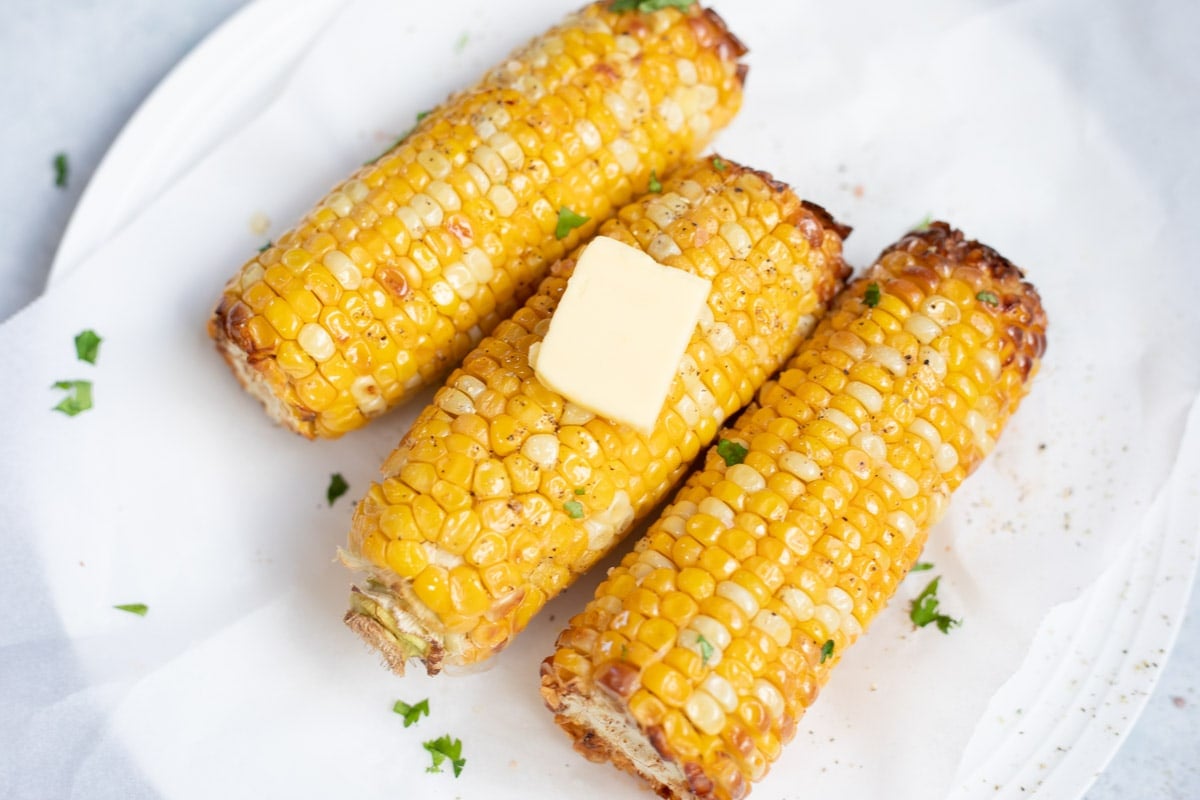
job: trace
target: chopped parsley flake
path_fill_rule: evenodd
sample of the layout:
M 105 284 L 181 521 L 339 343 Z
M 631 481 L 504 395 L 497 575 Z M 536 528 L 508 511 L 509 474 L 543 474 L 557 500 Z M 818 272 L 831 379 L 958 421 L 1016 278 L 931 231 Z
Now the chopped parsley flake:
M 369 160 L 364 162 L 364 166 L 376 163 L 379 159 L 388 154 L 415 131 L 416 124 L 398 137 L 382 152 L 377 156 Z M 416 122 L 418 123 L 431 114 L 433 111 L 428 110 L 418 112 L 416 116 Z
M 267 250 L 273 245 L 273 241 L 268 240 L 266 243 L 259 247 L 258 252 L 263 254 Z
M 95 365 L 98 354 L 99 347 L 102 339 L 94 330 L 86 329 L 78 334 L 74 340 L 78 360 Z
M 930 562 L 918 562 L 911 568 L 910 572 L 914 572 L 927 571 L 932 569 L 934 565 Z
M 827 659 L 833 655 L 835 645 L 834 641 L 831 639 L 825 642 L 821 649 L 820 664 L 824 664 Z
M 84 380 L 72 380 L 68 381 L 57 381 L 51 388 L 68 391 L 70 393 L 51 409 L 59 411 L 71 417 L 93 408 L 92 382 Z
M 455 53 L 461 53 L 466 47 L 469 41 L 469 34 L 464 31 L 457 39 L 454 46 Z
M 696 636 L 696 642 L 700 650 L 702 661 L 702 665 L 706 665 L 715 653 L 715 649 L 711 643 L 702 635 Z
M 462 756 L 462 743 L 460 739 L 454 738 L 453 741 L 448 734 L 436 739 L 424 742 L 422 747 L 431 754 L 432 764 L 425 772 L 436 773 L 441 773 L 444 762 L 450 760 L 454 775 L 457 779 L 465 765 L 465 760 Z
M 736 442 L 726 439 L 721 439 L 718 444 L 717 449 L 718 455 L 724 460 L 727 467 L 734 466 L 743 462 L 748 452 L 748 448 Z
M 586 488 L 580 487 L 574 489 L 574 494 L 578 496 L 582 496 L 586 494 Z
M 932 215 L 927 214 L 925 217 L 912 228 L 912 232 L 924 232 L 928 231 L 933 221 Z
M 416 120 L 418 123 L 431 114 L 433 110 L 425 110 L 423 111 L 419 111 L 416 116 Z
M 1000 301 L 997 295 L 990 291 L 984 290 L 977 293 L 976 298 L 979 301 L 986 304 L 994 306 L 999 306 Z
M 68 184 L 69 168 L 68 158 L 65 152 L 61 152 L 54 155 L 53 164 L 55 175 L 55 186 L 59 188 L 66 188 Z
M 648 191 L 651 193 L 661 193 L 663 188 L 661 183 L 657 176 L 656 171 L 652 171 L 649 180 Z
M 555 233 L 556 239 L 560 240 L 566 238 L 572 231 L 588 222 L 591 218 L 576 213 L 565 206 L 560 208 Z
M 918 596 L 913 602 L 910 611 L 910 618 L 916 627 L 924 627 L 934 622 L 940 631 L 947 635 L 951 627 L 961 626 L 961 620 L 957 620 L 938 612 L 939 601 L 936 594 L 941 576 L 933 579 L 930 583 Z
M 872 282 L 868 285 L 864 295 L 864 303 L 869 307 L 873 308 L 877 306 L 881 298 L 881 289 L 877 283 Z
M 696 0 L 615 0 L 609 8 L 615 12 L 624 12 L 634 10 L 642 12 L 652 12 L 671 7 L 686 11 Z
M 330 506 L 334 505 L 334 502 L 348 491 L 349 485 L 340 473 L 334 473 L 331 477 L 329 485 L 327 489 L 327 499 Z
M 416 723 L 422 715 L 429 716 L 429 703 L 427 698 L 413 705 L 409 705 L 403 701 L 397 700 L 394 705 L 393 710 L 396 714 L 402 715 L 404 719 L 404 727 L 407 728 Z
M 563 506 L 564 511 L 573 519 L 581 519 L 584 515 L 584 507 L 579 501 L 571 500 L 564 503 Z
M 719 172 L 724 172 L 727 168 L 728 164 L 719 157 L 713 157 L 711 162 L 713 167 Z
M 137 603 L 125 604 L 112 606 L 114 609 L 144 617 L 148 612 L 148 608 L 147 604 Z

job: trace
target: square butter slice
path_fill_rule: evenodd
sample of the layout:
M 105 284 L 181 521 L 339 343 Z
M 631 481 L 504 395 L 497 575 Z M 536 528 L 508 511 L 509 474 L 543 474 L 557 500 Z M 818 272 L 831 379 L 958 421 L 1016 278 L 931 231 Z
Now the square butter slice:
M 535 374 L 543 384 L 580 406 L 615 421 L 625 423 L 645 434 L 652 432 L 688 344 L 711 291 L 711 281 L 658 263 L 640 250 L 607 237 L 598 237 L 583 251 L 536 355 Z

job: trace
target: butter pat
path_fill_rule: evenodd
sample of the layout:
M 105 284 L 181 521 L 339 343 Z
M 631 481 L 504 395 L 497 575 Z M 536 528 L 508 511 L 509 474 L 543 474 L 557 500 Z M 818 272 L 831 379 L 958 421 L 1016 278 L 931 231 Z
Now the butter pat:
M 626 424 L 647 435 L 653 430 L 688 344 L 711 291 L 711 281 L 674 268 L 663 266 L 641 251 L 608 237 L 598 237 L 583 251 L 539 349 L 533 356 L 536 376 L 544 385 L 596 414 Z

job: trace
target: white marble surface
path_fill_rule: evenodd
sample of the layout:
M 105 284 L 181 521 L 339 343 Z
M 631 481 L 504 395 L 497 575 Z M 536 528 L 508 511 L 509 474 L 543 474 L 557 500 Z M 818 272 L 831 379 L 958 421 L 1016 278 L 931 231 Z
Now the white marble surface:
M 148 0 L 127 0 L 118 4 L 94 0 L 5 0 L 0 40 L 0 104 L 5 120 L 0 126 L 0 212 L 10 245 L 0 252 L 0 320 L 6 319 L 41 292 L 59 239 L 86 183 L 118 132 L 149 92 L 196 43 L 244 4 L 245 0 L 178 0 L 169 4 Z M 1088 800 L 1112 800 L 1141 797 L 1183 800 L 1200 797 L 1200 696 L 1197 667 L 1200 662 L 1200 593 L 1194 594 L 1179 642 L 1141 719 L 1116 757 L 1087 795 Z M 55 188 L 52 159 L 60 151 L 68 154 L 70 170 L 67 188 Z M 1152 162 L 1153 142 L 1147 137 L 1137 144 Z M 1141 42 L 1149 49 L 1160 44 Z

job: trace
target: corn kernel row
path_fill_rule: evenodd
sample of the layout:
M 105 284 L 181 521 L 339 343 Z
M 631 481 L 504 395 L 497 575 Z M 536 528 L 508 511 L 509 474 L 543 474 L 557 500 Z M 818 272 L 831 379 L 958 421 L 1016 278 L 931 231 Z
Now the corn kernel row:
M 587 412 L 539 383 L 529 365 L 528 350 L 542 339 L 575 262 L 560 261 L 532 299 L 467 356 L 384 465 L 385 481 L 371 487 L 355 514 L 347 561 L 368 571 L 369 581 L 354 594 L 349 623 L 391 656 L 388 663 L 400 668 L 407 657 L 421 658 L 428 669 L 483 660 L 505 646 L 543 605 L 606 552 L 681 478 L 689 463 L 786 358 L 844 278 L 840 230 L 821 209 L 801 203 L 789 188 L 731 162 L 714 159 L 691 164 L 663 181 L 662 193 L 644 196 L 602 227 L 602 233 L 653 254 L 664 264 L 713 280 L 713 289 L 651 436 Z
M 277 420 L 307 437 L 336 437 L 387 411 L 442 375 L 533 291 L 547 266 L 593 232 L 599 223 L 648 185 L 652 172 L 661 175 L 702 149 L 739 108 L 744 70 L 736 61 L 744 51 L 715 14 L 694 5 L 685 12 L 671 8 L 650 14 L 613 12 L 602 2 L 587 6 L 489 72 L 476 87 L 455 96 L 424 119 L 408 137 L 330 192 L 307 217 L 243 266 L 226 287 L 208 329 L 237 376 Z M 591 219 L 559 240 L 556 229 L 563 208 Z
M 607 759 L 644 776 L 665 798 L 735 800 L 766 774 L 840 657 L 888 601 L 919 555 L 929 528 L 944 513 L 950 494 L 986 455 L 1029 385 L 1045 346 L 1045 318 L 1036 292 L 1009 262 L 940 222 L 886 251 L 872 270 L 848 289 L 778 379 L 769 383 L 725 437 L 748 449 L 741 463 L 728 464 L 714 450 L 636 547 L 598 588 L 592 601 L 560 636 L 556 653 L 543 664 L 543 695 L 558 720 L 590 758 Z M 626 739 L 591 723 L 605 712 L 633 730 Z M 638 742 L 656 756 L 653 770 L 632 757 Z

